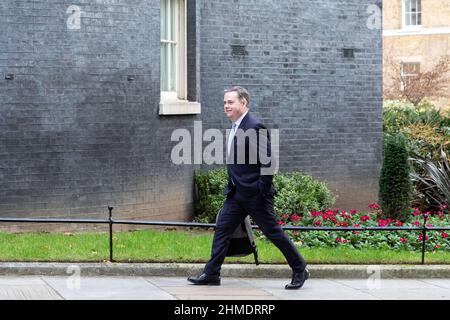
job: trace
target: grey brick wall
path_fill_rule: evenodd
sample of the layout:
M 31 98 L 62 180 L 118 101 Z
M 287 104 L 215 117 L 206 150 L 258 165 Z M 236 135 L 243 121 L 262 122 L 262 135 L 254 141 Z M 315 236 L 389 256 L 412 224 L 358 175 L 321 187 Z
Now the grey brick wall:
M 82 1 L 41 0 L 25 1 L 3 0 L 0 4 L 0 97 L 0 216 L 84 217 L 107 216 L 107 205 L 115 206 L 114 214 L 118 217 L 188 220 L 192 212 L 193 166 L 175 166 L 170 163 L 170 133 L 177 127 L 192 127 L 194 116 L 162 117 L 158 115 L 159 96 L 160 14 L 159 1 L 128 0 Z M 81 29 L 69 30 L 65 24 L 70 14 L 65 11 L 73 4 L 81 8 Z M 14 80 L 5 80 L 5 74 L 14 74 Z M 128 81 L 128 75 L 135 76 L 135 81 Z
M 242 85 L 249 89 L 251 96 L 250 107 L 270 128 L 280 128 L 280 171 L 301 170 L 327 182 L 331 190 L 338 196 L 336 207 L 345 208 L 366 209 L 368 204 L 377 200 L 379 170 L 381 165 L 382 139 L 382 93 L 381 30 L 371 30 L 367 28 L 368 6 L 377 2 L 372 0 L 305 0 L 281 1 L 259 0 L 250 1 L 238 0 L 214 0 L 201 2 L 200 44 L 201 48 L 201 99 L 204 107 L 203 118 L 205 126 L 228 128 L 230 124 L 222 112 L 223 89 L 231 85 Z M 355 48 L 354 58 L 343 58 L 343 48 Z M 243 55 L 232 55 L 232 46 L 244 46 Z

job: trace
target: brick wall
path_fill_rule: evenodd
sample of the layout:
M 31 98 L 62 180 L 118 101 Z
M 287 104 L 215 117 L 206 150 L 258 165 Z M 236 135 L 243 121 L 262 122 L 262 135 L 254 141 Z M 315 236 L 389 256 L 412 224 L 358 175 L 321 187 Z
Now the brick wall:
M 170 133 L 177 127 L 192 127 L 194 116 L 172 117 L 158 116 L 159 92 L 159 28 L 159 1 L 118 0 L 98 1 L 71 1 L 51 0 L 17 1 L 7 0 L 0 3 L 0 76 L 0 216 L 82 217 L 107 216 L 107 205 L 115 206 L 115 217 L 124 217 L 187 220 L 192 213 L 192 189 L 193 167 L 172 166 L 170 162 Z M 65 13 L 71 4 L 78 5 L 81 10 L 81 24 L 79 30 L 68 29 L 66 22 L 73 12 Z M 14 80 L 4 80 L 6 74 L 14 74 Z M 133 76 L 136 80 L 128 82 L 128 76 Z
M 250 109 L 270 127 L 280 129 L 280 169 L 284 171 L 301 170 L 327 182 L 330 188 L 338 196 L 336 207 L 366 209 L 367 205 L 377 199 L 379 170 L 381 165 L 382 137 L 381 98 L 382 93 L 381 30 L 367 29 L 368 5 L 377 1 L 318 1 L 220 0 L 201 2 L 201 98 L 204 108 L 202 118 L 206 126 L 228 128 L 229 124 L 222 111 L 223 88 L 232 85 L 242 85 L 250 89 Z M 232 45 L 244 46 L 243 55 L 232 56 Z M 354 58 L 343 58 L 343 48 L 355 49 Z

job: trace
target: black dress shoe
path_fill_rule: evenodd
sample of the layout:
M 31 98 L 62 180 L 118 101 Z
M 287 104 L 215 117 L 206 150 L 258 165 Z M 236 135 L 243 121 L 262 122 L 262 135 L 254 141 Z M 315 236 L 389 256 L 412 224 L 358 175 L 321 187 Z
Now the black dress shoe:
M 220 285 L 220 276 L 218 275 L 208 275 L 204 273 L 197 277 L 189 277 L 187 280 L 192 283 L 196 285 Z
M 309 273 L 308 269 L 306 269 L 302 272 L 296 273 L 295 272 L 293 273 L 291 283 L 286 285 L 285 288 L 286 289 L 290 290 L 291 289 L 300 289 L 303 285 L 305 281 L 309 278 Z

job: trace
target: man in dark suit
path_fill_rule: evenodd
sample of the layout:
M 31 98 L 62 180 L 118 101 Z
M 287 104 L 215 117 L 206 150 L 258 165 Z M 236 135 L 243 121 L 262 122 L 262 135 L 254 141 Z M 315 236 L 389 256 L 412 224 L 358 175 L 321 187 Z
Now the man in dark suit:
M 273 201 L 276 191 L 272 183 L 273 177 L 272 165 L 275 157 L 271 157 L 270 137 L 266 128 L 260 121 L 249 113 L 249 92 L 244 88 L 235 86 L 224 91 L 224 111 L 232 123 L 232 127 L 227 144 L 227 159 L 228 183 L 224 192 L 226 198 L 222 212 L 217 223 L 212 247 L 211 258 L 206 265 L 202 274 L 197 277 L 189 277 L 188 281 L 197 285 L 220 285 L 220 270 L 225 258 L 230 239 L 234 231 L 247 215 L 250 215 L 267 238 L 273 242 L 284 255 L 293 272 L 291 283 L 285 285 L 286 289 L 300 289 L 309 276 L 305 261 L 293 244 L 276 221 L 273 209 Z

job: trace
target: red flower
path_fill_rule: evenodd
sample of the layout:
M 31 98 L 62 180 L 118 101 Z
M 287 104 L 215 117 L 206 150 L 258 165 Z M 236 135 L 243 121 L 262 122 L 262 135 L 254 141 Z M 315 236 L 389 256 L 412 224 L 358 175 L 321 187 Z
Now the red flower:
M 327 210 L 325 213 L 326 215 L 331 216 L 335 216 L 338 211 L 336 211 L 336 212 L 331 210 Z
M 420 234 L 418 239 L 421 241 L 423 240 L 423 236 L 424 235 Z M 430 237 L 426 236 L 425 240 L 429 240 L 427 239 Z
M 313 225 L 318 226 L 322 226 L 322 222 L 320 221 L 315 221 L 314 220 Z
M 370 217 L 367 215 L 363 215 L 365 216 L 361 216 L 360 219 L 361 221 L 365 221 L 370 220 Z
M 348 243 L 348 240 L 344 239 L 342 239 L 339 237 L 337 237 L 336 240 L 336 242 L 340 243 L 344 243 L 344 244 Z
M 403 243 L 407 243 L 408 242 L 406 238 L 402 237 L 401 236 L 400 241 Z
M 311 211 L 310 213 L 313 217 L 317 217 L 322 215 L 322 212 L 315 211 Z
M 357 214 L 357 210 L 352 210 L 354 209 L 350 210 L 349 214 L 350 212 L 350 216 L 351 215 Z
M 380 207 L 381 206 L 375 203 L 371 204 L 370 205 L 369 203 L 368 208 L 375 210 L 379 209 Z
M 438 249 L 442 246 L 440 244 L 436 244 L 434 247 L 436 249 Z
M 380 219 L 378 222 L 378 226 L 383 227 L 388 225 L 389 224 L 389 220 L 384 220 Z
M 340 222 L 337 224 L 341 227 L 348 227 L 348 223 L 346 222 Z
M 414 208 L 415 211 L 413 213 L 414 216 L 420 215 L 421 213 L 419 209 L 418 208 Z
M 395 226 L 401 227 L 402 225 L 403 227 L 403 222 L 399 221 L 396 221 Z
M 283 225 L 286 223 L 284 221 L 280 220 L 279 222 L 278 220 L 278 225 Z
M 414 223 L 413 221 L 413 225 L 418 226 L 420 225 L 420 222 L 419 221 L 415 221 Z
M 283 214 L 281 217 L 282 220 L 287 220 L 289 217 L 289 215 L 287 214 Z
M 294 237 L 297 237 L 298 235 L 298 231 L 294 231 L 293 234 Z
M 292 220 L 290 221 L 297 222 L 300 220 L 300 216 L 296 214 L 293 214 L 290 219 Z
M 448 234 L 444 232 L 441 233 L 442 238 L 444 238 L 444 239 L 448 237 Z
M 352 217 L 352 216 L 347 214 L 344 212 L 339 215 L 345 219 L 351 219 Z

